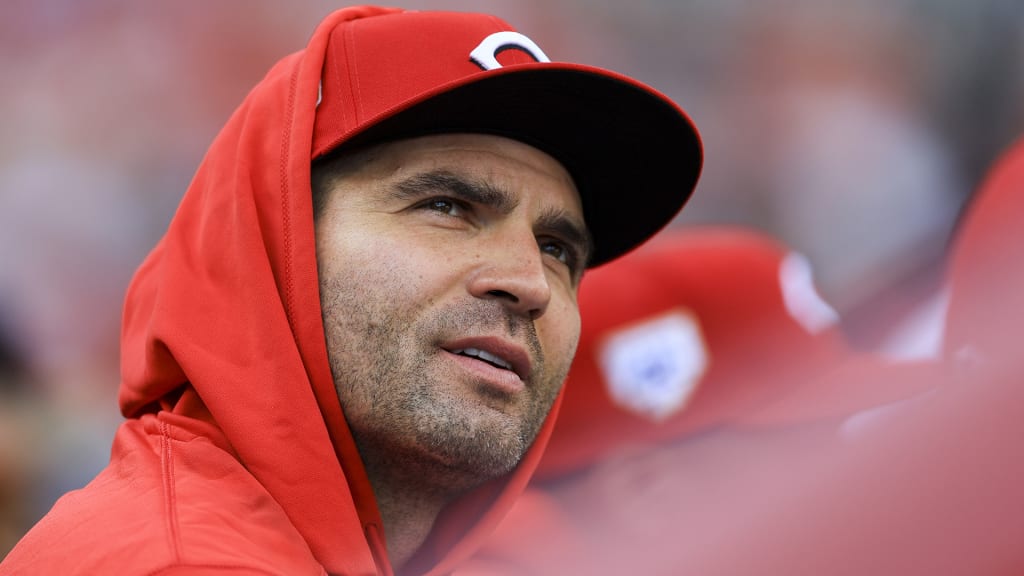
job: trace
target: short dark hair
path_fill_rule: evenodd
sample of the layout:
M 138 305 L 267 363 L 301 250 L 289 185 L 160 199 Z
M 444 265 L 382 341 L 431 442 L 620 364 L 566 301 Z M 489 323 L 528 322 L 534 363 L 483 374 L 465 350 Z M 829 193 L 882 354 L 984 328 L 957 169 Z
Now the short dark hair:
M 379 148 L 385 143 L 378 143 L 367 145 L 348 147 L 344 146 L 313 160 L 311 164 L 311 191 L 314 222 L 321 216 L 329 197 L 329 193 L 337 182 L 360 166 L 371 161 L 377 157 Z

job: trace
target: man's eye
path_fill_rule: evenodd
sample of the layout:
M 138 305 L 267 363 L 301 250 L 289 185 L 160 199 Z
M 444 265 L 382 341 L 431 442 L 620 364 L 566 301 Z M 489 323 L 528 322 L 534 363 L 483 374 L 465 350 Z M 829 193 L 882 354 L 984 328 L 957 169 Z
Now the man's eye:
M 435 198 L 427 201 L 422 204 L 423 207 L 429 210 L 442 213 L 453 216 L 459 216 L 463 213 L 464 207 L 460 204 L 450 199 L 444 198 Z
M 575 252 L 563 242 L 550 240 L 540 242 L 541 251 L 554 257 L 559 261 L 568 266 L 571 270 L 575 270 L 576 264 Z

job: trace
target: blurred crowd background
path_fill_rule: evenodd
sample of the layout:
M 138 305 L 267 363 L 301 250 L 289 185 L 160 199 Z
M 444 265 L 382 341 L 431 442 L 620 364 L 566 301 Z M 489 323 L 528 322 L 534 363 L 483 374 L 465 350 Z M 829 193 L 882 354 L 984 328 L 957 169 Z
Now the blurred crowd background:
M 535 39 L 552 59 L 581 61 L 626 73 L 659 88 L 686 108 L 703 135 L 707 162 L 696 194 L 674 226 L 708 223 L 742 224 L 775 235 L 810 259 L 821 294 L 841 313 L 843 329 L 857 346 L 907 356 L 929 354 L 928 331 L 907 330 L 940 294 L 937 278 L 960 211 L 992 159 L 1021 132 L 1024 121 L 1024 4 L 1014 0 L 632 0 L 626 3 L 609 0 L 405 0 L 400 6 L 493 12 Z M 67 490 L 83 485 L 105 465 L 117 423 L 118 343 L 122 298 L 132 272 L 163 232 L 204 151 L 237 104 L 278 58 L 302 47 L 320 18 L 343 4 L 328 1 L 190 0 L 157 3 L 120 0 L 9 0 L 0 9 L 0 401 L 0 555 Z

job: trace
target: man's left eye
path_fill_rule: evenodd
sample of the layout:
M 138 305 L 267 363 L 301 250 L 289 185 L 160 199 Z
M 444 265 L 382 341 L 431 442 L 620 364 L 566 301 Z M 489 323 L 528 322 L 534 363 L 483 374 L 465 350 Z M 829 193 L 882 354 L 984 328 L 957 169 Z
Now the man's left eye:
M 454 205 L 451 201 L 438 199 L 436 200 L 431 200 L 428 205 L 430 209 L 441 212 L 449 212 L 454 209 Z
M 450 199 L 442 198 L 436 198 L 428 201 L 423 204 L 424 208 L 437 212 L 453 216 L 460 216 L 465 208 L 460 204 Z
M 575 260 L 573 251 L 563 243 L 558 241 L 542 241 L 540 244 L 541 251 L 554 257 L 561 262 L 570 267 L 570 269 L 575 269 Z

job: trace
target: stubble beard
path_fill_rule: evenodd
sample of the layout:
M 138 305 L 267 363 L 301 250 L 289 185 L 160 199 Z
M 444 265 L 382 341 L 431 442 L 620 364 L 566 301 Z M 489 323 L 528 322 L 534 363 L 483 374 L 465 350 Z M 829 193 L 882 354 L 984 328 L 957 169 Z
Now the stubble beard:
M 322 306 L 331 367 L 342 408 L 368 471 L 395 477 L 406 474 L 408 480 L 435 485 L 441 492 L 463 491 L 510 472 L 530 447 L 546 417 L 569 365 L 548 375 L 534 325 L 528 320 L 511 317 L 501 303 L 474 299 L 443 309 L 395 305 L 354 295 L 351 283 L 322 285 Z M 485 390 L 469 391 L 451 381 L 455 374 L 446 374 L 436 366 L 440 355 L 445 354 L 437 345 L 442 336 L 470 333 L 474 330 L 493 330 L 496 325 L 513 332 L 513 337 L 523 330 L 535 364 L 533 373 L 545 381 L 532 381 L 524 391 L 525 411 L 509 414 L 484 405 Z

